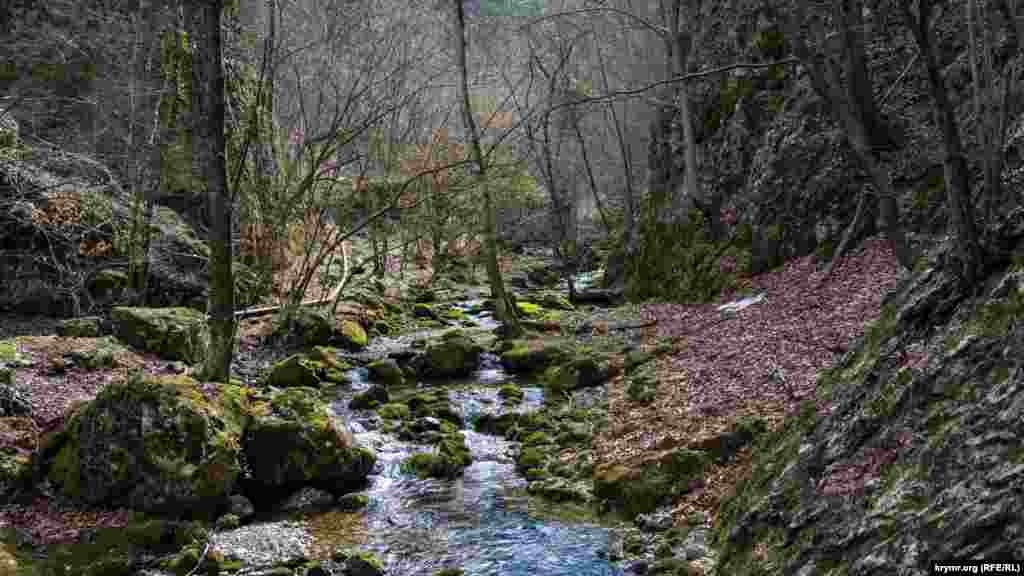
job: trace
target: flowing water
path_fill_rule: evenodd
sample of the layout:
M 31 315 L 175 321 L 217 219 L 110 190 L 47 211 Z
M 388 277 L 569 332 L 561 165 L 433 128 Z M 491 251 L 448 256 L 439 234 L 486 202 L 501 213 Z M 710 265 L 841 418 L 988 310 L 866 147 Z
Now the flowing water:
M 525 481 L 514 467 L 514 444 L 502 438 L 478 433 L 470 428 L 475 415 L 511 410 L 528 411 L 539 409 L 543 402 L 542 390 L 505 373 L 493 355 L 485 354 L 480 368 L 469 380 L 444 383 L 452 403 L 464 415 L 466 441 L 474 461 L 456 480 L 419 479 L 401 470 L 400 462 L 414 452 L 427 450 L 431 447 L 403 441 L 380 430 L 378 418 L 370 412 L 352 411 L 347 407 L 350 398 L 368 387 L 365 368 L 351 371 L 352 385 L 340 393 L 332 408 L 349 422 L 357 442 L 377 451 L 377 463 L 364 493 L 369 497 L 369 506 L 360 513 L 364 536 L 362 547 L 372 549 L 384 561 L 389 575 L 427 576 L 444 567 L 461 567 L 467 576 L 555 576 L 560 575 L 601 576 L 622 575 L 622 570 L 607 559 L 610 529 L 593 523 L 577 523 L 559 518 L 556 504 L 536 500 L 525 495 Z M 502 405 L 497 386 L 507 382 L 520 383 L 526 395 L 518 406 Z M 487 326 L 487 316 L 473 318 Z M 392 350 L 404 343 L 390 342 Z

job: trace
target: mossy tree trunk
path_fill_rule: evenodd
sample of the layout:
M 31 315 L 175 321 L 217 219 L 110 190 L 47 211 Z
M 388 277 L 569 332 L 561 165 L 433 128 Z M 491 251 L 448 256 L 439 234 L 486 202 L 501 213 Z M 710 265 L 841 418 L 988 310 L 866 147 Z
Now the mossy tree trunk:
M 523 330 L 518 320 L 515 307 L 505 289 L 498 262 L 498 253 L 495 210 L 492 191 L 487 180 L 487 164 L 482 152 L 480 137 L 474 118 L 469 96 L 467 54 L 467 45 L 464 8 L 462 0 L 453 0 L 455 11 L 455 28 L 457 36 L 456 56 L 459 73 L 459 85 L 463 117 L 470 140 L 470 150 L 476 174 L 476 180 L 483 194 L 484 230 L 484 248 L 486 252 L 486 266 L 492 297 L 495 302 L 496 317 L 506 325 L 506 334 L 514 337 L 522 334 Z
M 192 107 L 193 115 L 192 166 L 196 180 L 204 186 L 210 225 L 208 241 L 210 245 L 208 314 L 209 318 L 210 340 L 201 374 L 203 379 L 225 382 L 229 379 L 235 338 L 234 287 L 232 267 L 230 194 L 226 181 L 224 125 L 225 107 L 220 22 L 223 0 L 187 0 L 189 35 L 195 43 L 192 71 Z

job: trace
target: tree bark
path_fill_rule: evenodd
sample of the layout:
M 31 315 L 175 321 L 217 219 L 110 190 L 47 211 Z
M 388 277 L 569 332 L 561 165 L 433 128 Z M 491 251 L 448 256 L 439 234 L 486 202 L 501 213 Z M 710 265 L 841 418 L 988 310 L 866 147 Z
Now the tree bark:
M 917 0 L 918 12 L 916 17 L 912 14 L 909 3 L 900 3 L 906 23 L 910 27 L 926 66 L 927 75 L 933 99 L 935 119 L 941 131 L 945 149 L 944 170 L 947 205 L 956 240 L 956 249 L 961 280 L 967 284 L 973 283 L 982 256 L 971 198 L 967 163 L 963 151 L 955 112 L 949 99 L 940 67 L 932 48 L 929 21 L 933 6 L 931 0 Z
M 235 332 L 234 289 L 232 266 L 230 193 L 226 183 L 224 121 L 225 109 L 220 20 L 223 4 L 222 0 L 189 0 L 186 4 L 189 11 L 189 35 L 194 41 L 192 71 L 193 151 L 193 171 L 197 181 L 203 183 L 210 222 L 208 241 L 210 246 L 208 308 L 210 340 L 201 375 L 206 380 L 228 382 L 234 347 Z
M 499 266 L 496 227 L 496 221 L 492 191 L 487 181 L 487 167 L 482 151 L 479 132 L 475 122 L 469 96 L 467 54 L 467 44 L 463 0 L 453 0 L 455 8 L 456 48 L 457 65 L 459 72 L 459 85 L 464 123 L 470 139 L 470 149 L 475 169 L 477 182 L 482 190 L 484 203 L 484 244 L 486 252 L 486 267 L 497 319 L 505 324 L 506 335 L 514 337 L 522 334 L 523 330 L 518 321 L 515 308 L 505 289 Z

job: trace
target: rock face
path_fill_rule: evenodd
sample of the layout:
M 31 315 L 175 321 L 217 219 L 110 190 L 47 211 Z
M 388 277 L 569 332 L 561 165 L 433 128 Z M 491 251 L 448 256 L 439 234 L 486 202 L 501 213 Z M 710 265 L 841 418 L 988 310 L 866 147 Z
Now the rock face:
M 112 383 L 91 402 L 75 413 L 61 431 L 48 439 L 40 453 L 41 470 L 60 492 L 70 498 L 88 503 L 128 507 L 149 512 L 180 514 L 212 512 L 226 501 L 240 473 L 239 449 L 244 417 L 245 394 L 240 387 L 224 385 L 217 391 L 210 392 L 188 377 L 146 377 L 134 376 L 125 381 Z
M 925 266 L 885 300 L 882 314 L 853 349 L 818 380 L 818 402 L 833 408 L 822 414 L 807 402 L 800 423 L 766 436 L 756 452 L 753 474 L 722 507 L 715 537 L 721 553 L 718 573 L 739 575 L 770 572 L 790 574 L 931 574 L 931 561 L 1020 559 L 1024 546 L 1024 378 L 1020 360 L 1024 355 L 1024 285 L 1019 265 L 1009 260 L 1024 240 L 1024 211 L 1016 210 L 985 241 L 992 255 L 984 270 L 985 281 L 967 289 L 943 267 L 949 247 L 932 252 Z
M 317 391 L 310 388 L 291 388 L 273 394 L 268 402 L 258 403 L 254 408 L 255 417 L 249 425 L 243 440 L 243 450 L 251 471 L 251 482 L 259 490 L 275 493 L 284 493 L 302 486 L 308 485 L 336 494 L 341 494 L 357 488 L 363 484 L 375 461 L 374 453 L 354 445 L 350 432 L 330 415 L 325 405 L 317 399 Z
M 111 312 L 111 319 L 114 333 L 118 339 L 140 350 L 154 353 L 168 360 L 179 360 L 193 364 L 202 362 L 208 339 L 205 315 L 189 308 L 155 308 L 115 307 Z

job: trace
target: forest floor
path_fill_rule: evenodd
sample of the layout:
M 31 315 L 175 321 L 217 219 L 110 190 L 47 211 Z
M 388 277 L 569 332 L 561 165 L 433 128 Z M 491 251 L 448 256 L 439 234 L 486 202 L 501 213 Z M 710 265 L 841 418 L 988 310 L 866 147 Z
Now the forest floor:
M 826 282 L 812 255 L 791 261 L 774 270 L 741 280 L 736 288 L 722 294 L 714 304 L 641 304 L 640 316 L 658 323 L 644 330 L 642 347 L 652 347 L 667 340 L 673 342 L 673 351 L 656 359 L 657 401 L 645 406 L 627 400 L 625 376 L 620 375 L 609 384 L 609 426 L 595 441 L 595 463 L 641 466 L 676 448 L 694 445 L 728 430 L 741 416 L 760 416 L 773 431 L 807 399 L 815 399 L 816 373 L 837 361 L 863 332 L 867 322 L 878 317 L 882 299 L 900 278 L 899 265 L 886 241 L 872 238 L 846 257 Z M 704 482 L 673 504 L 672 515 L 678 525 L 695 513 L 704 515 L 705 522 L 712 522 L 720 502 L 749 471 L 751 451 L 748 446 L 727 464 L 713 464 L 707 469 Z M 728 315 L 717 310 L 720 304 L 762 294 L 765 300 Z M 831 408 L 817 400 L 819 413 Z
M 594 439 L 596 464 L 615 463 L 638 467 L 677 447 L 691 445 L 729 429 L 742 415 L 762 417 L 774 429 L 804 400 L 814 398 L 816 372 L 837 360 L 863 331 L 866 322 L 877 317 L 882 298 L 901 276 L 893 254 L 884 241 L 872 238 L 844 259 L 830 279 L 823 283 L 813 255 L 794 260 L 773 271 L 740 280 L 737 287 L 721 295 L 715 303 L 691 305 L 646 303 L 571 315 L 591 320 L 595 338 L 607 334 L 605 322 L 631 318 L 657 321 L 655 326 L 644 328 L 638 343 L 645 348 L 672 341 L 672 351 L 657 358 L 657 402 L 646 406 L 630 402 L 626 396 L 626 379 L 620 374 L 608 384 L 610 426 Z M 73 407 L 92 398 L 105 384 L 134 368 L 158 373 L 170 369 L 166 361 L 117 346 L 115 369 L 87 371 L 61 361 L 69 354 L 95 346 L 96 340 L 54 337 L 56 322 L 45 318 L 0 317 L 0 339 L 18 336 L 18 348 L 32 366 L 18 371 L 19 382 L 27 382 L 34 411 L 32 418 L 0 419 L 0 448 L 15 447 L 28 453 L 35 449 L 42 435 L 56 428 Z M 124 525 L 131 515 L 125 510 L 89 510 L 64 504 L 42 493 L 30 499 L 0 507 L 0 528 L 16 528 L 19 539 L 42 545 L 74 539 L 82 528 Z M 748 447 L 727 465 L 712 464 L 702 484 L 673 504 L 673 516 L 678 522 L 699 512 L 710 522 L 720 501 L 749 470 L 750 451 Z M 718 310 L 719 305 L 747 296 L 763 295 L 765 300 L 727 316 Z M 248 323 L 240 329 L 242 349 L 255 346 L 246 336 Z M 266 322 L 253 320 L 248 333 Z M 618 338 L 636 336 L 635 330 Z M 819 402 L 819 412 L 830 409 Z

